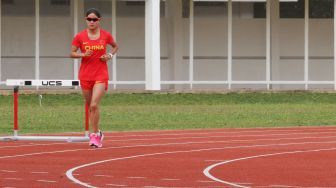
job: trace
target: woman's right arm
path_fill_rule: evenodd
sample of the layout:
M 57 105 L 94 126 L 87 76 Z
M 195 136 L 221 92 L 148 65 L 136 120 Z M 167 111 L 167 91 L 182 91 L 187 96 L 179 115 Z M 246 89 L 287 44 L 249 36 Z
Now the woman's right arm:
M 73 58 L 81 58 L 91 56 L 93 52 L 92 50 L 86 50 L 85 53 L 80 53 L 76 51 L 78 51 L 78 47 L 73 45 L 72 46 L 70 57 Z
M 81 58 L 85 56 L 85 54 L 77 52 L 78 51 L 78 47 L 77 46 L 73 46 L 72 44 L 70 57 L 73 58 Z

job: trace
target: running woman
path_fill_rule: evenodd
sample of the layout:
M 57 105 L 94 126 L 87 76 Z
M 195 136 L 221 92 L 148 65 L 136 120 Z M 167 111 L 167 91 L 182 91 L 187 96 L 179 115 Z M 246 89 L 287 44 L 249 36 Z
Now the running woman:
M 117 44 L 110 33 L 104 30 L 100 27 L 101 15 L 98 9 L 92 8 L 86 11 L 85 17 L 87 28 L 76 35 L 72 41 L 71 56 L 73 58 L 81 58 L 81 63 L 79 73 L 79 78 L 83 96 L 87 105 L 89 106 L 89 118 L 92 131 L 89 135 L 90 138 L 89 145 L 97 148 L 102 147 L 103 134 L 99 127 L 99 121 L 100 117 L 99 106 L 101 100 L 107 90 L 109 77 L 108 72 L 107 62 L 115 55 L 119 48 Z M 110 53 L 106 52 L 107 45 L 113 46 Z M 77 52 L 79 48 L 80 52 Z

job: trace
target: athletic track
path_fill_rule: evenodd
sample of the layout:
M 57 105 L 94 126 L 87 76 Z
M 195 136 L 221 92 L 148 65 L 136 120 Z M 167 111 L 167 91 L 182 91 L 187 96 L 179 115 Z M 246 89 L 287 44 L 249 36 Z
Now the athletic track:
M 336 187 L 336 127 L 330 127 L 294 128 L 222 129 L 163 131 L 133 132 L 121 132 L 105 133 L 104 147 L 100 149 L 90 149 L 87 143 L 23 142 L 25 141 L 2 142 L 0 148 L 0 187 L 6 188 L 47 187 L 142 187 L 150 188 L 159 187 L 273 187 L 281 188 L 302 187 Z

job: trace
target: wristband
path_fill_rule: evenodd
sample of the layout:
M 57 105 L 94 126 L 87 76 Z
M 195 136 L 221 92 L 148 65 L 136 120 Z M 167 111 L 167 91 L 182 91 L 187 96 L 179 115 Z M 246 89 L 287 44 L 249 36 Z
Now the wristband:
M 112 53 L 108 53 L 109 57 L 112 59 L 113 55 Z

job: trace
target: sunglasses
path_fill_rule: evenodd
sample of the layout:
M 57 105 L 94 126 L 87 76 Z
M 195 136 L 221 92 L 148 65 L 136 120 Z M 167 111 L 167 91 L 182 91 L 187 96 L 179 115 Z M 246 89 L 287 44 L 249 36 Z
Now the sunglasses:
M 100 19 L 98 18 L 91 18 L 87 17 L 86 20 L 90 22 L 92 21 L 95 22 L 96 22 Z

